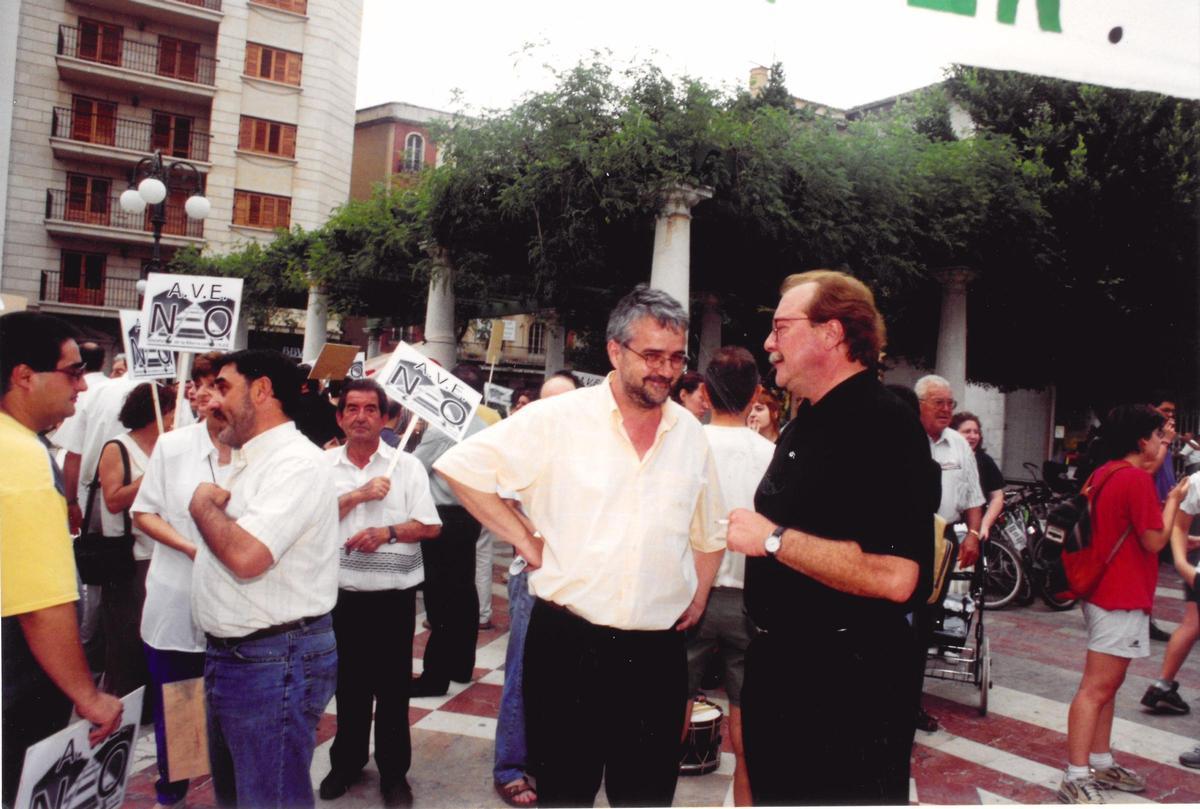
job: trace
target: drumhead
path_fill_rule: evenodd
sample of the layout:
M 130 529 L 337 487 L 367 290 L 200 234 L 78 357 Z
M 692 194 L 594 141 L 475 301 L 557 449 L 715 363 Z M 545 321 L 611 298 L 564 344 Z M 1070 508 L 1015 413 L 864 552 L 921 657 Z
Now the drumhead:
M 697 701 L 693 703 L 692 722 L 706 722 L 714 720 L 720 717 L 722 713 L 721 709 L 717 706 L 710 703 Z

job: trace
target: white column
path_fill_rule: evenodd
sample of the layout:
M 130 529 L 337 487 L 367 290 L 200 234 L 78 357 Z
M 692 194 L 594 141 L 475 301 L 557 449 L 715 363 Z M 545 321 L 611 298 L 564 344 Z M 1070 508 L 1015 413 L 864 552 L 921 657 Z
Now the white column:
M 317 284 L 313 283 L 309 287 L 305 321 L 304 337 L 301 355 L 302 361 L 307 363 L 315 361 L 327 340 L 328 304 L 326 295 L 322 292 Z
M 690 232 L 691 208 L 698 203 L 712 197 L 714 190 L 704 187 L 695 187 L 681 184 L 666 190 L 662 208 L 656 223 L 650 284 L 652 288 L 660 289 L 672 295 L 682 304 L 685 310 L 689 308 L 690 281 Z
M 966 395 L 967 341 L 967 286 L 974 274 L 964 266 L 939 270 L 937 277 L 943 285 L 943 289 L 936 360 L 936 373 L 949 380 L 953 395 L 959 402 L 964 402 Z
M 546 344 L 544 376 L 548 377 L 557 371 L 566 367 L 565 354 L 565 340 L 566 330 L 556 316 L 546 323 Z
M 717 297 L 709 295 L 705 301 L 701 314 L 701 321 L 699 339 L 699 354 L 696 367 L 703 374 L 712 358 L 722 345 L 722 317 Z
M 449 370 L 457 362 L 457 343 L 455 327 L 455 298 L 453 288 L 453 271 L 449 264 L 447 253 L 444 249 L 435 247 L 428 250 L 434 259 L 436 270 L 430 282 L 424 332 L 426 343 L 422 350 L 429 357 L 436 360 Z

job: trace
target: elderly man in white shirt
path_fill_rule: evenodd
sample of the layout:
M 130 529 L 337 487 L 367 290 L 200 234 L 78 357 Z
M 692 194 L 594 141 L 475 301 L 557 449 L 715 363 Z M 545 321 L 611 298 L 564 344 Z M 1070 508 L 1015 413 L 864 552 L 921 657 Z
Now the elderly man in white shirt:
M 202 421 L 172 430 L 158 439 L 131 509 L 135 525 L 155 541 L 146 583 L 146 594 L 140 629 L 153 690 L 147 697 L 153 702 L 159 777 L 155 785 L 158 805 L 172 806 L 185 798 L 189 784 L 188 779 L 169 780 L 161 687 L 169 683 L 200 677 L 204 674 L 206 640 L 203 633 L 192 619 L 191 600 L 192 560 L 203 540 L 187 509 L 197 485 L 208 481 L 225 487 L 232 467 L 232 449 L 217 437 L 225 422 L 210 415 L 215 379 L 213 364 L 221 355 L 214 353 L 198 355 L 193 361 L 191 377 L 196 387 L 196 401 Z
M 213 482 L 199 484 L 188 508 L 203 539 L 193 563 L 192 613 L 207 637 L 205 679 L 208 713 L 208 743 L 214 790 L 219 806 L 314 806 L 310 775 L 317 723 L 335 690 L 337 655 L 330 613 L 337 600 L 338 508 L 330 467 L 322 452 L 299 432 L 290 417 L 299 399 L 300 377 L 294 365 L 279 352 L 245 349 L 220 358 L 212 414 L 226 422 L 218 437 L 241 452 L 225 489 Z
M 937 375 L 925 375 L 913 385 L 920 405 L 920 421 L 929 439 L 932 458 L 941 466 L 941 500 L 937 512 L 947 523 L 947 536 L 953 539 L 951 524 L 961 521 L 967 524 L 967 534 L 958 550 L 958 565 L 965 568 L 974 564 L 980 553 L 980 531 L 985 500 L 980 483 L 977 462 L 970 446 L 958 431 L 948 427 L 957 405 L 949 381 Z M 941 596 L 936 603 L 919 609 L 915 618 L 922 659 L 932 631 L 942 617 Z M 917 727 L 927 732 L 935 732 L 938 727 L 937 719 L 920 708 L 917 719 Z
M 338 646 L 337 729 L 330 751 L 331 770 L 319 786 L 322 800 L 336 800 L 357 779 L 368 760 L 372 710 L 374 704 L 375 755 L 384 807 L 409 805 L 413 798 L 406 777 L 412 759 L 408 715 L 415 617 L 415 589 L 424 579 L 420 541 L 436 538 L 442 525 L 432 498 L 427 474 L 420 460 L 380 441 L 388 401 L 383 388 L 371 379 L 350 380 L 343 386 L 337 406 L 337 421 L 348 442 L 326 452 L 339 502 L 339 538 L 345 551 L 339 555 L 339 591 L 332 618 Z
M 497 535 L 513 544 L 533 569 L 529 585 L 536 598 L 526 640 L 524 670 L 531 771 L 536 772 L 540 805 L 591 805 L 603 778 L 611 805 L 670 805 L 675 791 L 686 689 L 686 663 L 682 630 L 698 621 L 723 554 L 723 506 L 714 463 L 700 424 L 668 396 L 686 361 L 687 314 L 670 295 L 640 286 L 620 301 L 609 319 L 607 351 L 615 370 L 603 384 L 534 403 L 445 453 L 433 467 L 448 480 L 464 506 Z M 496 495 L 497 487 L 519 493 L 529 522 L 520 518 Z M 607 711 L 587 695 L 603 695 L 602 703 L 620 708 Z

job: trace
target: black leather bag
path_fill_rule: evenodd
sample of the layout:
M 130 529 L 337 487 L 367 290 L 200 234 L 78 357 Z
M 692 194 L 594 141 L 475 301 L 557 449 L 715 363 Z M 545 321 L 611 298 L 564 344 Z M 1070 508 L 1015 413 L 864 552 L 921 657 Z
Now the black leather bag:
M 134 539 L 128 510 L 123 511 L 124 533 L 118 537 L 109 537 L 100 532 L 90 532 L 98 485 L 98 467 L 89 488 L 87 504 L 83 522 L 83 532 L 74 541 L 75 560 L 81 581 L 85 584 L 102 586 L 125 581 L 132 577 L 136 570 L 133 552 Z M 123 484 L 128 485 L 131 481 L 130 463 L 126 447 L 119 441 L 109 441 L 102 450 L 110 444 L 115 444 L 121 453 L 124 469 Z

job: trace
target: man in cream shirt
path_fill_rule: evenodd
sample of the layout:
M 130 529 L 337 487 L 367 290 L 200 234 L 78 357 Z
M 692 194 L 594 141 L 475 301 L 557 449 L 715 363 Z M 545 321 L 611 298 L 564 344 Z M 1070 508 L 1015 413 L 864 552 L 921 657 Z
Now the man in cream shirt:
M 537 775 L 538 802 L 544 805 L 591 805 L 603 778 L 612 805 L 670 805 L 676 785 L 686 688 L 686 666 L 683 631 L 700 617 L 724 550 L 720 520 L 724 515 L 715 468 L 700 423 L 667 397 L 686 362 L 687 314 L 670 295 L 641 286 L 621 300 L 609 318 L 607 352 L 615 371 L 603 384 L 534 403 L 445 453 L 433 466 L 447 479 L 464 506 L 497 535 L 513 544 L 533 569 L 529 583 L 536 598 L 524 650 L 530 768 Z M 497 488 L 518 492 L 534 532 L 496 494 Z
M 225 443 L 242 451 L 225 489 L 214 483 L 200 483 L 191 499 L 190 512 L 204 541 L 193 560 L 192 614 L 207 637 L 205 684 L 208 707 L 208 741 L 214 791 L 219 805 L 304 807 L 314 805 L 310 774 L 317 722 L 335 691 L 337 655 L 330 614 L 337 597 L 338 509 L 329 466 L 322 452 L 297 430 L 289 415 L 299 398 L 300 378 L 295 366 L 276 351 L 248 350 L 225 355 L 218 362 L 213 414 L 227 423 L 218 436 Z

